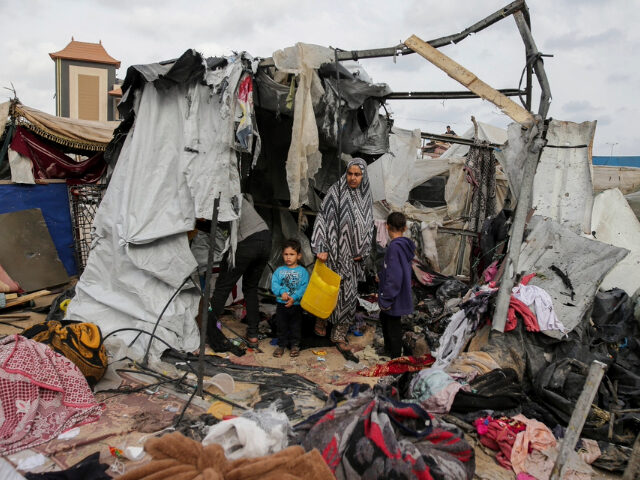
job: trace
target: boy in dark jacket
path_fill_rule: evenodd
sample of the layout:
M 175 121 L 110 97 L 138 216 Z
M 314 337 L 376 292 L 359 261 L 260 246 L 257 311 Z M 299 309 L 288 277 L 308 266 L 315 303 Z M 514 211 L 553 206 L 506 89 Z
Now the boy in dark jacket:
M 405 215 L 399 212 L 393 212 L 388 216 L 386 225 L 391 241 L 386 250 L 383 267 L 379 274 L 379 291 L 378 302 L 381 309 L 380 316 L 384 339 L 385 350 L 388 355 L 393 358 L 401 356 L 402 344 L 402 333 L 400 321 L 400 316 L 411 314 L 414 310 L 411 286 L 412 270 L 411 262 L 414 257 L 416 248 L 413 241 L 402 236 L 407 228 Z

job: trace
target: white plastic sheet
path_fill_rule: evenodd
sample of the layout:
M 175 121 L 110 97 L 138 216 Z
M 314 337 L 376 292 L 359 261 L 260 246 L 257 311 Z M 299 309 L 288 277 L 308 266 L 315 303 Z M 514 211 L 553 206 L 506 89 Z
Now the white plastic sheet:
M 622 288 L 631 297 L 640 287 L 640 223 L 619 189 L 614 189 L 603 192 L 595 197 L 591 221 L 591 228 L 598 240 L 603 242 L 630 250 L 629 255 L 618 263 L 602 281 L 601 289 Z
M 414 186 L 414 168 L 421 139 L 419 130 L 412 131 L 397 129 L 393 129 L 390 138 L 390 153 L 385 154 L 367 167 L 374 202 L 385 200 L 392 206 L 396 208 L 401 208 L 409 197 L 409 193 Z

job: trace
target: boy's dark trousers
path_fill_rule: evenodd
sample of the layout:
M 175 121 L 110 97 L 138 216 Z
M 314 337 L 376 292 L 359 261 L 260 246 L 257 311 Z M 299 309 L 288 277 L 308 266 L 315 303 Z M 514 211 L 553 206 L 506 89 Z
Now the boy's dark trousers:
M 301 325 L 302 313 L 300 305 L 293 305 L 290 307 L 286 307 L 285 304 L 277 303 L 276 316 L 276 320 L 278 339 L 278 346 L 285 348 L 289 345 L 290 347 L 299 346 L 301 341 Z
M 400 320 L 400 316 L 393 316 L 381 310 L 379 317 L 381 322 L 384 341 L 385 352 L 392 358 L 396 358 L 401 356 L 402 348 L 402 330 Z

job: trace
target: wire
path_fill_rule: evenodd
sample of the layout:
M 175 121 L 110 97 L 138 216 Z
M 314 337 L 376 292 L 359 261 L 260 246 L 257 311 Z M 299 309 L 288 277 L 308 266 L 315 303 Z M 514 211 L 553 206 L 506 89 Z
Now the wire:
M 143 359 L 143 363 L 146 364 L 147 362 L 151 344 L 160 321 L 167 308 L 178 293 L 187 282 L 187 281 L 191 279 L 197 289 L 198 287 L 195 282 L 192 278 L 192 274 L 195 272 L 191 272 L 184 280 L 165 305 L 158 318 L 154 326 L 153 330 L 151 334 L 151 338 L 148 343 Z

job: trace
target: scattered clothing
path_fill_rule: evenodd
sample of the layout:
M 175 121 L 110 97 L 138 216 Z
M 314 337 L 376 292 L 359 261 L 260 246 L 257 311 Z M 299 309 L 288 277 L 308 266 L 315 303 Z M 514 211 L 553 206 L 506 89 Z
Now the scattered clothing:
M 567 330 L 561 321 L 557 318 L 551 297 L 544 289 L 533 285 L 520 284 L 512 289 L 513 297 L 522 302 L 529 307 L 533 305 L 533 309 L 535 313 L 540 330 L 558 330 L 567 334 Z
M 459 429 L 443 422 L 432 416 L 417 404 L 399 402 L 370 390 L 358 393 L 358 385 L 352 384 L 342 394 L 347 400 L 338 404 L 339 397 L 333 397 L 334 403 L 295 427 L 303 436 L 301 444 L 306 448 L 318 448 L 327 464 L 337 479 L 402 478 L 462 480 L 472 478 L 475 467 L 474 452 Z
M 311 241 L 314 254 L 328 252 L 327 266 L 341 276 L 341 281 L 337 305 L 328 320 L 333 326 L 330 339 L 335 342 L 344 342 L 351 322 L 354 317 L 357 304 L 357 287 L 358 281 L 364 280 L 364 260 L 370 253 L 374 228 L 372 198 L 366 163 L 361 158 L 355 158 L 348 163 L 347 170 L 353 166 L 358 166 L 362 171 L 362 181 L 356 189 L 349 187 L 345 174 L 335 183 L 328 190 L 315 221 Z M 359 256 L 362 261 L 354 261 Z
M 359 371 L 358 374 L 364 376 L 371 377 L 375 377 L 391 375 L 396 375 L 408 372 L 414 372 L 419 371 L 432 365 L 435 360 L 429 353 L 423 356 L 416 358 L 411 356 L 401 357 L 391 360 L 388 362 L 365 369 Z
M 53 351 L 50 347 L 18 335 L 12 335 L 0 340 L 0 406 L 2 417 L 0 428 L 0 455 L 6 455 L 47 442 L 72 427 L 98 420 L 103 409 L 102 405 L 97 404 L 85 378 L 77 366 L 65 357 Z
M 271 480 L 290 479 L 329 480 L 333 478 L 329 469 L 318 451 L 314 449 L 306 453 L 301 446 L 293 446 L 272 455 L 252 459 L 228 460 L 222 447 L 217 444 L 204 445 L 177 432 L 157 438 L 150 438 L 145 445 L 145 450 L 153 457 L 152 461 L 121 476 L 119 480 L 171 480 L 175 479 L 186 480 L 206 479 L 253 480 Z
M 374 222 L 376 230 L 376 241 L 381 247 L 386 248 L 390 240 L 386 226 L 386 220 L 376 219 Z
M 533 450 L 543 451 L 552 448 L 556 446 L 556 440 L 552 432 L 545 424 L 534 419 L 530 419 L 521 414 L 514 416 L 513 419 L 526 425 L 526 429 L 518 433 L 514 442 L 510 459 L 514 470 L 516 474 L 529 471 L 525 467 L 525 461 L 529 453 Z
M 539 332 L 540 328 L 536 316 L 531 311 L 527 305 L 512 295 L 510 299 L 509 307 L 507 317 L 507 321 L 504 328 L 504 331 L 511 331 L 515 329 L 517 325 L 517 316 L 520 316 L 523 320 L 527 331 L 534 332 Z
M 110 480 L 112 477 L 105 472 L 110 466 L 99 462 L 100 451 L 90 455 L 68 469 L 60 471 L 37 473 L 25 473 L 24 476 L 27 480 L 85 480 L 89 479 L 94 480 Z
M 104 375 L 106 371 L 108 363 L 105 346 L 102 342 L 102 335 L 98 326 L 91 323 L 82 323 L 65 321 L 61 322 L 52 320 L 32 326 L 21 333 L 23 337 L 48 345 L 56 352 L 71 360 L 80 370 L 92 389 Z
M 498 452 L 496 460 L 500 465 L 506 469 L 512 469 L 511 458 L 513 445 L 518 434 L 526 429 L 526 425 L 518 421 L 506 417 L 498 418 L 494 418 L 490 416 L 479 418 L 474 421 L 474 425 L 480 438 L 480 442 L 489 448 Z
M 455 398 L 459 390 L 463 389 L 470 391 L 470 387 L 460 383 L 444 371 L 435 369 L 425 369 L 418 373 L 412 380 L 409 387 L 411 398 L 417 400 L 426 411 L 433 413 L 448 413 Z

